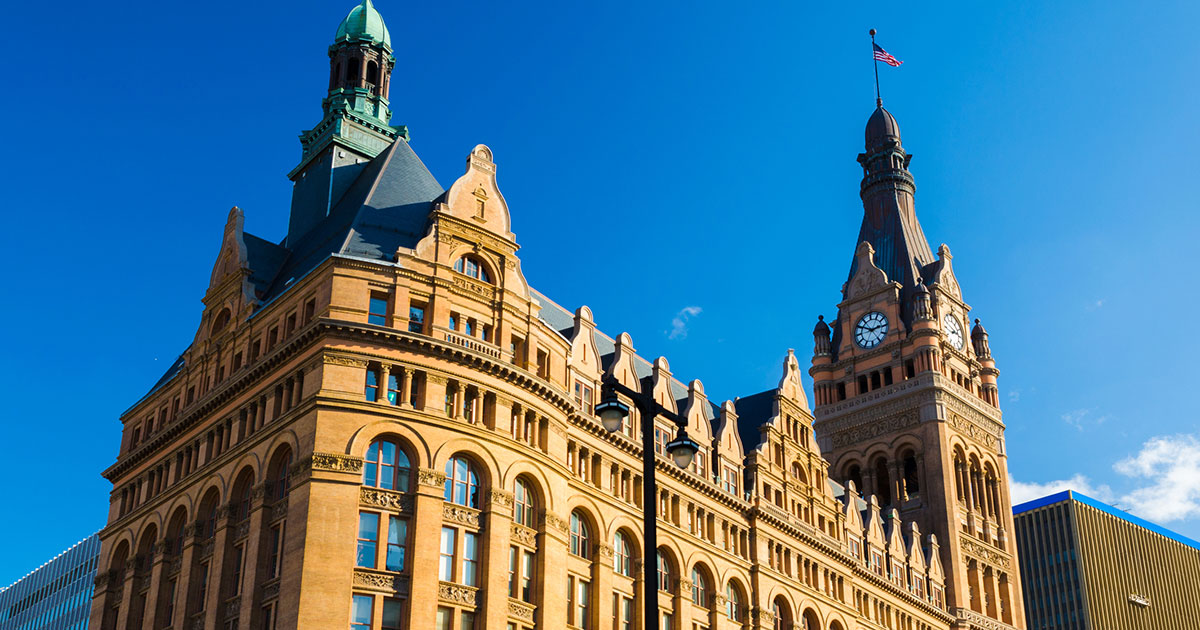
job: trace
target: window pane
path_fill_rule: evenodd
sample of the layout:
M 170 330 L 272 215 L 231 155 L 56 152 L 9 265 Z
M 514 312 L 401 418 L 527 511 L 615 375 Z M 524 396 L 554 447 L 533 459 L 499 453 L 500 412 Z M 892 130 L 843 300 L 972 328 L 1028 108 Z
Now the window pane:
M 379 487 L 386 489 L 393 489 L 394 469 L 391 465 L 379 465 L 380 470 Z
M 372 618 L 373 597 L 364 595 L 354 595 L 352 606 L 352 623 L 351 627 L 355 630 L 370 630 Z
M 461 630 L 473 630 L 475 625 L 475 616 L 474 612 L 464 611 L 461 614 Z
M 474 533 L 466 532 L 464 542 L 464 552 L 463 573 L 461 583 L 470 586 L 477 586 L 477 567 L 479 558 L 478 541 L 478 535 Z
M 453 609 L 442 607 L 437 608 L 436 625 L 436 630 L 451 630 L 452 610 Z
M 404 570 L 407 535 L 407 520 L 396 516 L 389 516 L 388 545 L 385 569 L 393 571 L 400 571 Z
M 382 628 L 385 630 L 397 630 L 401 627 L 402 611 L 403 609 L 401 600 L 385 598 L 383 607 L 382 618 Z
M 441 533 L 441 543 L 439 569 L 439 579 L 443 581 L 452 581 L 454 557 L 456 538 L 456 530 L 452 528 L 444 527 Z
M 356 562 L 356 566 L 372 568 L 376 567 L 376 548 L 378 537 L 379 515 L 374 513 L 360 513 L 359 531 Z
M 396 445 L 391 442 L 381 442 L 380 447 L 381 463 L 388 465 L 395 465 L 395 459 Z

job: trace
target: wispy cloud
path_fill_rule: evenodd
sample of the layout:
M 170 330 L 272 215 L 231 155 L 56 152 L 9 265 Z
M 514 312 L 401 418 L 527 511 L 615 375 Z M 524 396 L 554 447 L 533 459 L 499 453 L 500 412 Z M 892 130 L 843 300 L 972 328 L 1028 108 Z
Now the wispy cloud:
M 1008 391 L 1007 396 L 1008 400 L 1013 403 L 1019 402 L 1021 394 L 1020 390 L 1015 388 Z
M 1200 517 L 1200 439 L 1193 435 L 1156 436 L 1146 442 L 1138 453 L 1117 462 L 1113 467 L 1117 472 L 1146 484 L 1121 498 L 1124 508 L 1155 521 L 1168 522 Z
M 1113 470 L 1131 480 L 1138 486 L 1126 493 L 1118 494 L 1105 484 L 1096 484 L 1081 473 L 1069 478 L 1042 483 L 1018 481 L 1010 476 L 1011 501 L 1016 504 L 1068 489 L 1114 504 L 1120 508 L 1152 521 L 1167 523 L 1200 518 L 1200 439 L 1195 435 L 1183 434 L 1171 436 L 1157 436 L 1146 441 L 1137 453 L 1121 459 L 1113 465 Z
M 1061 414 L 1060 418 L 1067 424 L 1074 427 L 1079 431 L 1084 431 L 1084 419 L 1091 413 L 1091 409 L 1081 408 Z
M 702 308 L 698 306 L 687 306 L 680 310 L 673 318 L 671 324 L 671 328 L 667 334 L 669 339 L 673 340 L 686 338 L 688 331 L 688 323 L 691 318 L 697 316 L 702 312 Z
M 1090 312 L 1098 310 L 1104 306 L 1106 300 L 1102 298 L 1093 301 L 1089 303 L 1085 306 L 1085 310 Z

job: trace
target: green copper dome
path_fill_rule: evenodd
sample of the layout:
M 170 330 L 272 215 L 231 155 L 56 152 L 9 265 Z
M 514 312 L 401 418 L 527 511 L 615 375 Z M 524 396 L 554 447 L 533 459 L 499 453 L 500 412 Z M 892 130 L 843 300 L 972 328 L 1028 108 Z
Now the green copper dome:
M 373 39 L 390 49 L 390 34 L 380 14 L 374 7 L 371 0 L 363 0 L 362 4 L 353 8 L 339 26 L 334 41 L 365 39 Z

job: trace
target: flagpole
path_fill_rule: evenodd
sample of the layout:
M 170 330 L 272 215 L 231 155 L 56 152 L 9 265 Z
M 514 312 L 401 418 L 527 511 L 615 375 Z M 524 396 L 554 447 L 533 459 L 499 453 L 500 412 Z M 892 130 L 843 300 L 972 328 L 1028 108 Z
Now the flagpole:
M 875 83 L 877 102 L 877 107 L 882 107 L 882 102 L 880 94 L 878 68 L 878 60 L 875 56 L 875 39 L 876 30 L 872 28 L 868 31 L 871 37 L 872 45 L 872 56 L 874 67 Z

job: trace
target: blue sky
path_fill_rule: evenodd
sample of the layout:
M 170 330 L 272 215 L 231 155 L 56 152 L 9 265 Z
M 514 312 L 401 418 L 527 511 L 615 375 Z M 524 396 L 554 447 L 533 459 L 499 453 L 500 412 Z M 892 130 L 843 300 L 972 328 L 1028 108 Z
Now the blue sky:
M 833 317 L 861 218 L 856 157 L 874 100 L 867 28 L 906 65 L 880 69 L 885 103 L 899 120 L 917 184 L 917 212 L 932 244 L 949 243 L 966 299 L 987 325 L 999 369 L 1015 496 L 1030 496 L 1069 485 L 1200 539 L 1200 429 L 1193 400 L 1199 302 L 1193 252 L 1200 208 L 1194 189 L 1198 43 L 1183 27 L 1200 19 L 1198 3 L 942 3 L 690 3 L 416 3 L 379 0 L 399 60 L 391 94 L 396 123 L 410 126 L 412 145 L 444 186 L 453 181 L 476 142 L 493 147 L 528 280 L 565 307 L 588 304 L 606 333 L 630 332 L 641 354 L 667 356 L 680 379 L 701 378 L 716 400 L 773 387 L 788 347 L 807 363 L 817 314 Z M 10 62 L 0 179 L 5 195 L 3 329 L 8 331 L 0 373 L 5 402 L 0 498 L 13 515 L 0 521 L 0 584 L 7 584 L 105 523 L 109 485 L 99 474 L 116 457 L 120 415 L 191 341 L 229 206 L 243 207 L 248 231 L 273 240 L 284 236 L 290 190 L 285 174 L 299 159 L 298 132 L 316 123 L 327 78 L 326 46 L 353 1 L 122 3 L 6 4 L 0 50 Z

